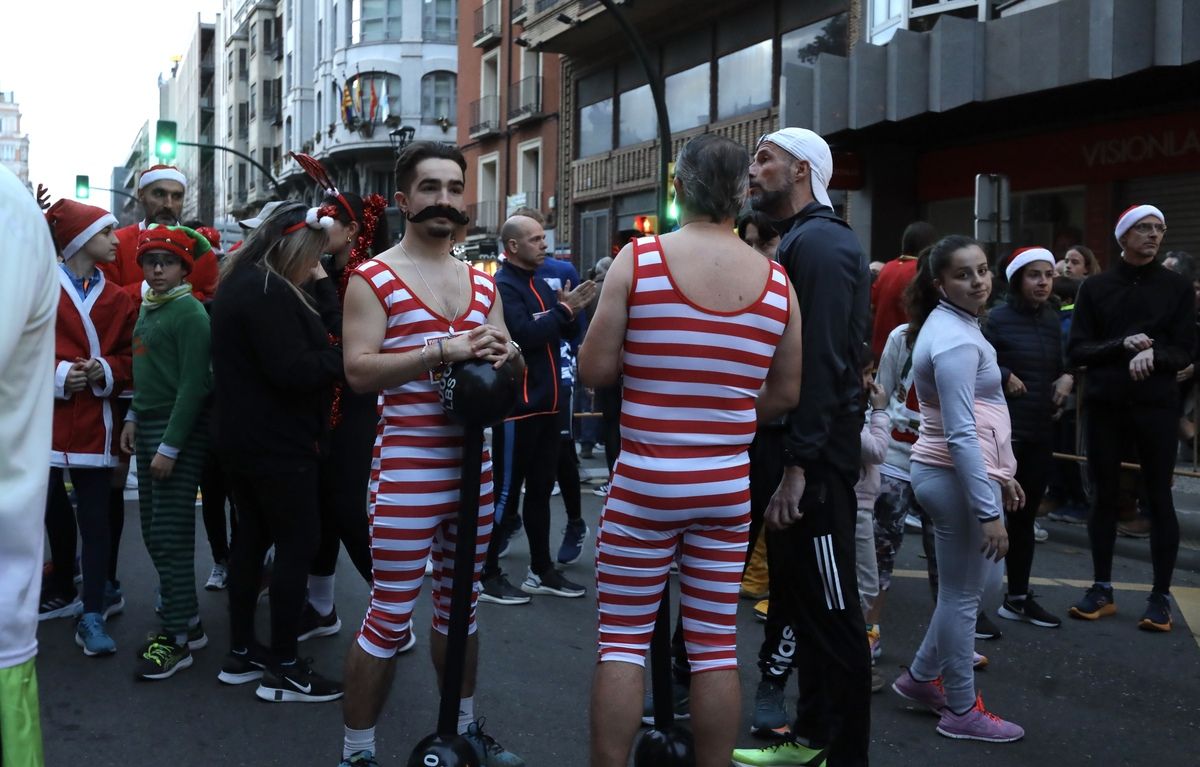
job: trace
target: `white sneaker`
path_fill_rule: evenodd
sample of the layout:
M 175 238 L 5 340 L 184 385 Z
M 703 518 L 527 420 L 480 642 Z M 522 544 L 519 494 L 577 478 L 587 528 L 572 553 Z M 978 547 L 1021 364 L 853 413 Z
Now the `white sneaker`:
M 919 517 L 911 513 L 905 515 L 904 524 L 905 529 L 921 532 L 922 526 L 921 521 Z
M 425 576 L 432 576 L 434 569 L 433 563 L 431 558 L 427 559 L 425 567 Z
M 607 497 L 610 490 L 610 482 L 606 482 L 601 485 L 597 486 L 592 489 L 593 494 L 599 497 Z
M 1035 521 L 1034 524 L 1034 536 L 1035 542 L 1040 543 L 1046 542 L 1049 536 L 1048 531 L 1041 526 L 1039 522 Z
M 227 585 L 228 573 L 227 566 L 223 564 L 214 564 L 212 570 L 204 588 L 209 591 L 217 591 L 224 590 Z

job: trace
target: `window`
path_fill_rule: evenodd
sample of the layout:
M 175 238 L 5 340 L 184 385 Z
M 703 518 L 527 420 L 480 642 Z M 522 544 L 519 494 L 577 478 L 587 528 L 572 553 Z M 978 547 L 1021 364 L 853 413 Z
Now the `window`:
M 362 107 L 359 119 L 375 122 L 381 122 L 393 115 L 400 116 L 400 104 L 401 82 L 398 76 L 380 72 L 372 72 L 358 75 L 348 81 L 355 98 L 355 103 L 361 102 Z
M 482 63 L 480 93 L 481 97 L 498 96 L 499 92 L 500 73 L 499 48 L 483 56 Z
M 709 64 L 702 64 L 670 76 L 665 79 L 665 98 L 672 131 L 675 132 L 700 126 L 709 122 L 710 86 Z M 770 77 L 758 75 L 768 82 Z
M 287 152 L 292 151 L 293 147 L 293 126 L 292 119 L 290 116 L 286 118 L 285 124 L 284 147 L 284 151 Z
M 243 162 L 238 164 L 238 182 L 237 186 L 239 198 L 244 198 L 246 194 L 247 178 L 247 164 Z
M 422 97 L 422 122 L 426 124 L 440 122 L 444 118 L 452 124 L 456 123 L 456 76 L 453 72 L 443 71 L 437 71 L 425 75 L 422 79 L 421 89 Z
M 229 82 L 232 82 L 234 74 L 234 66 L 235 60 L 233 51 L 230 51 L 227 56 L 227 78 Z
M 241 102 L 238 106 L 238 139 L 244 139 L 248 138 L 249 132 L 249 106 L 247 102 Z
M 323 106 L 322 93 L 318 92 L 316 95 L 316 107 L 315 118 L 317 122 L 317 133 L 319 134 L 321 130 L 321 126 L 320 123 L 323 118 Z
M 291 90 L 292 86 L 293 56 L 290 52 L 286 57 L 285 66 L 285 87 L 287 91 Z
M 257 53 L 257 36 L 253 33 L 253 29 L 251 29 L 249 35 L 248 33 L 250 47 L 249 50 L 251 58 Z
M 620 119 L 618 135 L 618 146 L 622 147 L 653 140 L 657 135 L 657 115 L 649 85 L 644 85 L 620 94 L 618 103 Z M 672 117 L 672 129 L 674 124 Z
M 538 139 L 518 146 L 519 162 L 517 166 L 517 189 L 526 196 L 526 205 L 538 210 L 542 209 L 541 190 L 541 157 L 542 141 Z
M 336 83 L 331 84 L 330 98 L 328 103 L 330 111 L 328 119 L 330 124 L 334 124 L 338 121 L 341 107 L 340 95 Z
M 717 119 L 723 119 L 771 106 L 772 40 L 765 41 L 722 57 L 718 61 L 718 100 Z
M 612 150 L 613 115 L 613 99 L 609 98 L 583 107 L 579 111 L 579 157 L 585 157 Z
M 905 15 L 905 0 L 869 0 L 869 39 L 872 44 L 882 45 L 889 41 L 897 29 L 904 27 Z
M 253 121 L 256 117 L 257 105 L 257 83 L 251 83 L 249 91 L 249 119 Z
M 499 201 L 500 197 L 499 182 L 499 156 L 494 153 L 479 159 L 478 171 L 478 204 L 475 212 L 473 224 L 476 231 L 493 232 L 498 231 L 500 220 L 500 210 Z
M 268 52 L 271 47 L 273 35 L 273 19 L 265 19 L 261 24 L 262 47 L 264 52 Z
M 402 38 L 401 15 L 402 0 L 353 0 L 354 11 L 352 16 L 353 44 L 389 40 L 398 40 Z
M 316 38 L 317 48 L 316 52 L 318 61 L 322 60 L 323 54 L 323 20 L 318 19 L 317 24 L 317 33 Z
M 293 0 L 287 0 L 285 7 L 285 20 L 286 26 L 289 30 L 292 26 L 294 11 L 294 4 Z
M 232 139 L 234 134 L 234 128 L 235 124 L 234 117 L 234 108 L 232 104 L 227 107 L 227 134 L 228 138 Z
M 456 0 L 424 0 L 423 7 L 423 40 L 427 42 L 437 42 L 452 43 L 456 42 L 457 30 L 457 17 Z
M 227 200 L 233 197 L 234 189 L 234 175 L 233 164 L 227 166 L 226 185 L 226 196 Z
M 337 30 L 338 7 L 336 2 L 333 3 L 330 19 L 330 24 L 328 25 L 329 37 L 329 50 L 331 56 L 337 50 L 337 38 L 336 34 Z
M 841 13 L 824 20 L 808 25 L 784 34 L 781 40 L 782 64 L 795 63 L 806 65 L 815 65 L 818 54 L 826 52 L 845 57 L 847 50 L 847 36 L 848 14 Z
M 238 76 L 241 81 L 247 81 L 249 76 L 249 72 L 247 60 L 247 52 L 244 48 L 238 49 Z

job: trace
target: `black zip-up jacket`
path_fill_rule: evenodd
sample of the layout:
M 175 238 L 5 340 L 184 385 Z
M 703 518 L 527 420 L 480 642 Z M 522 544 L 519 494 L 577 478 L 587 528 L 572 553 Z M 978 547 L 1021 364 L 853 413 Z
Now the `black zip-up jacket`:
M 1174 374 L 1191 363 L 1196 345 L 1196 311 L 1193 287 L 1187 279 L 1166 269 L 1156 262 L 1141 266 L 1130 265 L 1122 259 L 1114 267 L 1083 281 L 1076 300 L 1069 343 L 1069 354 L 1072 364 L 1087 367 L 1085 396 L 1087 401 L 1118 405 L 1135 405 L 1159 408 L 1177 408 L 1179 396 Z M 1154 372 L 1145 380 L 1136 383 L 1130 376 L 1128 366 L 1135 353 L 1124 349 L 1124 338 L 1143 332 L 1153 340 Z
M 214 433 L 216 448 L 229 465 L 246 472 L 291 472 L 317 461 L 327 446 L 333 385 L 343 377 L 342 350 L 330 344 L 323 320 L 277 275 L 247 263 L 223 278 L 212 305 L 212 328 L 215 405 Z M 337 294 L 329 280 L 322 280 L 314 290 L 323 317 L 336 310 Z
M 573 336 L 577 330 L 576 320 L 568 308 L 558 302 L 557 294 L 545 281 L 507 260 L 494 277 L 502 300 L 506 326 L 513 339 L 522 348 L 525 364 L 524 378 L 520 383 L 516 407 L 509 419 L 559 412 L 560 348 L 562 338 Z
M 1010 375 L 1015 374 L 1026 386 L 1026 393 L 1017 397 L 1007 397 L 1014 442 L 1047 443 L 1053 441 L 1054 427 L 1053 416 L 1056 409 L 1053 403 L 1053 385 L 1063 372 L 1063 349 L 1061 329 L 1057 313 L 1047 302 L 1036 309 L 1017 296 L 1011 294 L 1007 303 L 996 307 L 989 313 L 984 329 L 985 336 L 995 349 L 1003 383 L 1007 387 Z
M 786 270 L 797 294 L 803 323 L 803 372 L 798 406 L 787 415 L 784 464 L 802 466 L 807 474 L 829 467 L 856 482 L 860 460 L 860 436 L 864 409 L 859 362 L 866 337 L 870 281 L 867 259 L 852 229 L 829 208 L 813 201 L 791 219 L 780 223 L 784 234 L 777 251 L 777 259 Z

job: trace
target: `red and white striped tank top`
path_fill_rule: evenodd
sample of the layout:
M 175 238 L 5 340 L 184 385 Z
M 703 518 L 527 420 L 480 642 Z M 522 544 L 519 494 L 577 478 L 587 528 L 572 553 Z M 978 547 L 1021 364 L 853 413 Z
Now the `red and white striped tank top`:
M 746 465 L 745 451 L 756 432 L 755 401 L 787 323 L 790 309 L 788 279 L 781 266 L 773 261 L 763 291 L 749 307 L 731 313 L 704 309 L 690 301 L 677 286 L 666 263 L 657 237 L 646 237 L 634 241 L 634 275 L 628 303 L 629 315 L 624 346 L 621 462 L 649 468 L 664 461 L 698 459 L 692 469 L 732 468 Z
M 437 387 L 426 374 L 407 383 L 381 391 L 379 404 L 381 421 L 377 434 L 372 482 L 373 496 L 379 482 L 379 493 L 422 494 L 429 505 L 456 504 L 462 441 L 462 427 L 451 423 L 442 410 Z M 416 296 L 391 268 L 373 258 L 357 267 L 356 274 L 367 280 L 387 314 L 387 328 L 382 347 L 384 353 L 402 353 L 418 349 L 425 344 L 426 338 L 465 332 L 485 323 L 496 296 L 495 282 L 489 274 L 469 266 L 473 290 L 472 300 L 463 314 L 451 321 L 431 309 Z M 490 462 L 485 448 L 485 471 Z

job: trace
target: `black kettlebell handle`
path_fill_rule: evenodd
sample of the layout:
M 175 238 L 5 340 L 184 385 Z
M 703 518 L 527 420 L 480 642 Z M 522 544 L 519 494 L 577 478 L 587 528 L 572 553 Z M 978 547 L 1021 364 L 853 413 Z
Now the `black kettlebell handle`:
M 483 428 L 467 424 L 463 431 L 462 463 L 452 590 L 443 683 L 441 695 L 437 731 L 440 736 L 451 737 L 456 736 L 468 636 L 478 522 L 483 440 Z

